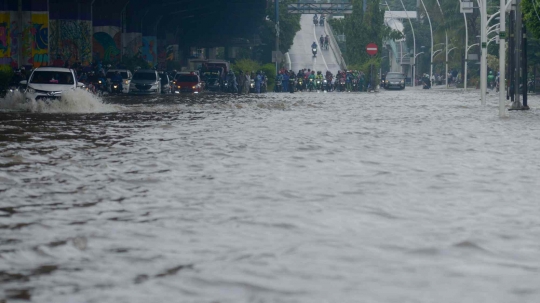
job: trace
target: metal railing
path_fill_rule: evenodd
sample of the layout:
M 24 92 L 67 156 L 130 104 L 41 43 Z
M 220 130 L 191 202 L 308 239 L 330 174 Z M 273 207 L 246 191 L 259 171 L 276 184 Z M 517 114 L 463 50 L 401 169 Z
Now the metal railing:
M 342 53 L 336 40 L 335 37 L 334 33 L 331 27 L 328 22 L 325 22 L 325 30 L 326 32 L 329 36 L 329 45 L 333 52 L 337 60 L 339 65 L 342 70 L 346 70 L 347 66 Z

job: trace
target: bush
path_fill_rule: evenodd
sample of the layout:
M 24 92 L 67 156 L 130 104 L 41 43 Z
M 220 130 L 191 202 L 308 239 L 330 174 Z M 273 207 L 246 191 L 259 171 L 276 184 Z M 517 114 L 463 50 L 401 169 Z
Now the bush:
M 3 65 L 1 66 L 0 67 L 0 96 L 4 96 L 6 92 L 13 77 L 14 73 L 11 67 L 7 65 Z
M 270 91 L 274 91 L 276 73 L 275 64 L 273 63 L 269 63 L 264 65 L 260 68 L 263 72 L 264 72 L 268 80 L 267 83 L 268 86 L 267 90 Z
M 250 74 L 259 70 L 261 65 L 257 62 L 253 60 L 247 59 L 240 59 L 242 60 L 237 60 L 232 66 L 232 70 L 236 73 L 240 72 L 238 71 L 243 71 L 244 73 L 248 73 Z

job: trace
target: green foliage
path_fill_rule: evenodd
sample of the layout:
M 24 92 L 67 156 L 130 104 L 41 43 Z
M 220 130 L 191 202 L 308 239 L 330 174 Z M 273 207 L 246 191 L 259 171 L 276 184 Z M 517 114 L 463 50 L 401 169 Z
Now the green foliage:
M 281 0 L 279 3 L 279 12 L 280 34 L 279 41 L 280 47 L 280 51 L 284 53 L 288 51 L 292 45 L 296 34 L 301 28 L 300 21 L 301 14 L 289 14 L 287 8 L 288 4 L 293 4 L 297 2 L 296 0 Z M 266 37 L 262 40 L 273 46 L 275 42 L 276 33 L 275 28 L 275 10 L 274 1 L 271 1 L 271 3 L 268 7 L 266 13 L 270 20 L 266 22 L 266 27 L 270 29 L 271 37 Z
M 339 21 L 332 21 L 332 25 L 336 25 L 338 33 L 342 28 L 347 40 L 347 46 L 345 52 L 345 57 L 348 65 L 361 66 L 372 59 L 367 53 L 365 49 L 367 44 L 372 43 L 376 43 L 382 49 L 384 38 L 390 35 L 391 30 L 384 25 L 384 12 L 379 5 L 379 0 L 367 0 L 367 7 L 365 13 L 363 11 L 363 0 L 353 0 L 353 14 L 344 16 L 346 17 Z M 379 61 L 376 59 L 377 65 L 377 69 Z
M 276 73 L 275 64 L 271 63 L 269 63 L 264 65 L 260 68 L 263 72 L 264 72 L 268 80 L 267 83 L 268 89 L 266 90 L 270 91 L 273 91 L 275 83 L 275 77 Z
M 0 65 L 0 96 L 4 96 L 6 92 L 13 77 L 14 73 L 12 69 L 9 65 Z
M 257 62 L 253 60 L 249 59 L 240 59 L 235 62 L 232 66 L 232 70 L 236 72 L 242 71 L 245 73 L 250 73 L 258 71 L 260 68 L 260 64 Z
M 526 24 L 528 32 L 532 33 L 532 36 L 536 38 L 540 38 L 540 2 L 537 0 L 521 0 L 521 4 L 522 10 L 524 14 L 524 20 Z

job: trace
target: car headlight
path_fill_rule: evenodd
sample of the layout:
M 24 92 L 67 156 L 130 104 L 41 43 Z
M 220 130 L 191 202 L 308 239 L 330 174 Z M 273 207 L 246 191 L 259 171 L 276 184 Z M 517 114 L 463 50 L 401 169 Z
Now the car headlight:
M 198 87 L 196 86 L 192 86 L 192 89 L 196 89 Z
M 26 92 L 32 94 L 34 94 L 36 91 L 32 88 L 28 88 Z

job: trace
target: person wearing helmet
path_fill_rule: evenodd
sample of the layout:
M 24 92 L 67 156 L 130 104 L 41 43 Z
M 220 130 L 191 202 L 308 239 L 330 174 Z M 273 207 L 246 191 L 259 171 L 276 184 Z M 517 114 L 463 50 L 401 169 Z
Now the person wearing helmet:
M 495 80 L 495 76 L 494 76 L 492 71 L 490 71 L 488 77 L 487 76 L 488 82 L 490 89 L 493 89 L 494 87 Z

